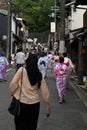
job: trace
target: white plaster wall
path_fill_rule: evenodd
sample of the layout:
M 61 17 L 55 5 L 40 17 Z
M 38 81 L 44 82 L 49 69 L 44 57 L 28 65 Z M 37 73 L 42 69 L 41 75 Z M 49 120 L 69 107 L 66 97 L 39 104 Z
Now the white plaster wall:
M 13 16 L 12 18 L 12 32 L 15 33 L 16 31 L 16 24 L 14 20 L 13 21 Z
M 16 24 L 13 18 L 13 14 L 12 16 L 11 23 L 11 55 L 13 52 L 12 53 L 13 47 L 13 43 L 14 39 L 13 36 L 13 32 L 15 35 L 16 31 Z
M 74 6 L 72 6 L 71 9 L 71 14 L 72 18 L 71 25 L 71 30 L 77 29 L 83 27 L 83 14 L 84 14 L 86 10 L 84 9 L 76 9 L 76 11 L 74 11 Z M 87 8 L 87 6 L 79 6 L 77 7 Z

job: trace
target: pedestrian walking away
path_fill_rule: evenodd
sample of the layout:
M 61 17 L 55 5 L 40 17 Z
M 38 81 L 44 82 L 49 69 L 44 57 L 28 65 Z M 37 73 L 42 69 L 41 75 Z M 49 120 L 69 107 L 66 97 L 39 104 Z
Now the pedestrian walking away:
M 22 67 L 19 68 L 12 80 L 10 84 L 9 88 L 11 95 L 12 95 L 17 99 L 19 98 L 19 94 L 21 82 L 21 75 L 23 71 L 22 85 L 22 89 L 20 99 L 20 105 L 21 107 L 19 116 L 14 116 L 15 130 L 36 130 L 37 128 L 38 119 L 39 115 L 40 107 L 40 99 L 38 94 L 38 90 L 40 90 L 42 96 L 46 105 L 46 116 L 49 117 L 50 113 L 50 96 L 48 88 L 46 83 L 41 73 L 38 68 L 37 62 L 38 60 L 36 55 L 34 54 L 29 54 L 28 58 L 26 60 L 26 68 Z
M 5 54 L 2 50 L 2 52 L 0 52 L 0 82 L 5 81 L 6 81 L 6 71 L 9 65 L 9 63 L 6 57 L 5 58 Z
M 51 69 L 51 72 L 53 68 L 52 67 L 52 52 L 49 52 L 47 55 L 48 65 L 48 69 Z
M 25 55 L 23 51 L 22 47 L 20 47 L 17 52 L 15 58 L 16 71 L 22 66 L 24 66 L 25 62 Z
M 45 78 L 47 74 L 47 65 L 48 63 L 45 57 L 45 54 L 43 52 L 38 60 L 38 67 L 40 71 L 42 74 L 43 78 Z
M 57 66 L 54 67 L 54 71 L 56 79 L 56 84 L 58 92 L 59 99 L 59 103 L 63 103 L 65 101 L 64 97 L 65 99 L 66 91 L 66 82 L 67 78 L 68 68 L 64 63 L 64 58 L 63 57 L 59 57 L 59 63 L 55 65 Z
M 67 77 L 69 77 L 69 74 L 73 71 L 75 74 L 75 66 L 71 60 L 67 55 L 67 53 L 65 53 L 63 54 L 64 58 L 64 65 L 65 63 L 68 67 L 69 71 L 67 72 L 69 72 Z

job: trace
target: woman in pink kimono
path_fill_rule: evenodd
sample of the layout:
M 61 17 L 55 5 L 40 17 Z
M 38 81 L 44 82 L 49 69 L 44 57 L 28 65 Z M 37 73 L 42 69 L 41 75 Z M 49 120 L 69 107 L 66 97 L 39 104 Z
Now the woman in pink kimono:
M 48 69 L 51 69 L 52 71 L 52 55 L 50 51 L 49 54 L 47 56 L 48 65 Z
M 54 67 L 54 71 L 56 79 L 56 84 L 58 92 L 59 98 L 59 103 L 63 103 L 64 102 L 64 98 L 66 93 L 66 82 L 67 78 L 68 68 L 64 63 L 64 58 L 63 57 L 59 57 L 59 63 L 55 65 L 57 66 Z
M 7 58 L 5 57 L 5 53 L 2 51 L 0 54 L 0 82 L 5 81 L 6 81 L 6 72 L 7 68 L 9 65 Z

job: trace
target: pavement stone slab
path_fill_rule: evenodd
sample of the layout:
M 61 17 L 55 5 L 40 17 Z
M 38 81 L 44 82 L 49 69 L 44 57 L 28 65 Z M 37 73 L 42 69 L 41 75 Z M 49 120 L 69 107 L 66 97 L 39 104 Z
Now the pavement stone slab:
M 40 94 L 41 105 L 39 118 L 38 123 L 37 130 L 72 130 L 87 130 L 87 108 L 84 102 L 85 98 L 85 96 L 82 101 L 82 97 L 81 99 L 82 94 L 79 90 L 77 91 L 73 88 L 76 88 L 76 86 L 69 82 L 68 85 L 68 87 L 66 95 L 66 102 L 62 104 L 59 104 L 58 101 L 58 96 L 56 87 L 55 78 L 52 72 L 48 71 L 47 77 L 46 80 L 50 93 L 51 97 L 51 116 L 48 118 L 46 118 L 45 114 L 46 110 L 45 105 L 41 96 Z M 7 72 L 7 82 L 0 82 L 0 130 L 15 130 L 14 124 L 14 120 L 13 116 L 9 114 L 8 109 L 8 108 L 11 98 L 8 87 L 11 80 L 15 73 L 15 70 L 13 69 Z

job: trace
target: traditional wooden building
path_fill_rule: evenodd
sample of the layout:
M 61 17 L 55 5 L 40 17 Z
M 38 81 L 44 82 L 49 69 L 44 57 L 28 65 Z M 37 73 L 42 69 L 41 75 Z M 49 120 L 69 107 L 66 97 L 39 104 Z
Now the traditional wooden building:
M 86 76 L 87 76 L 87 63 L 86 58 L 87 60 L 87 2 L 86 0 L 80 1 L 82 0 L 76 0 L 76 2 L 72 4 L 67 4 L 69 5 L 66 9 L 66 14 L 67 14 L 65 19 L 66 21 L 66 27 L 65 34 L 66 42 L 66 46 L 67 50 L 76 66 L 77 70 L 78 78 L 78 84 L 83 84 L 83 77 Z M 67 3 L 70 3 L 70 1 L 67 1 Z

